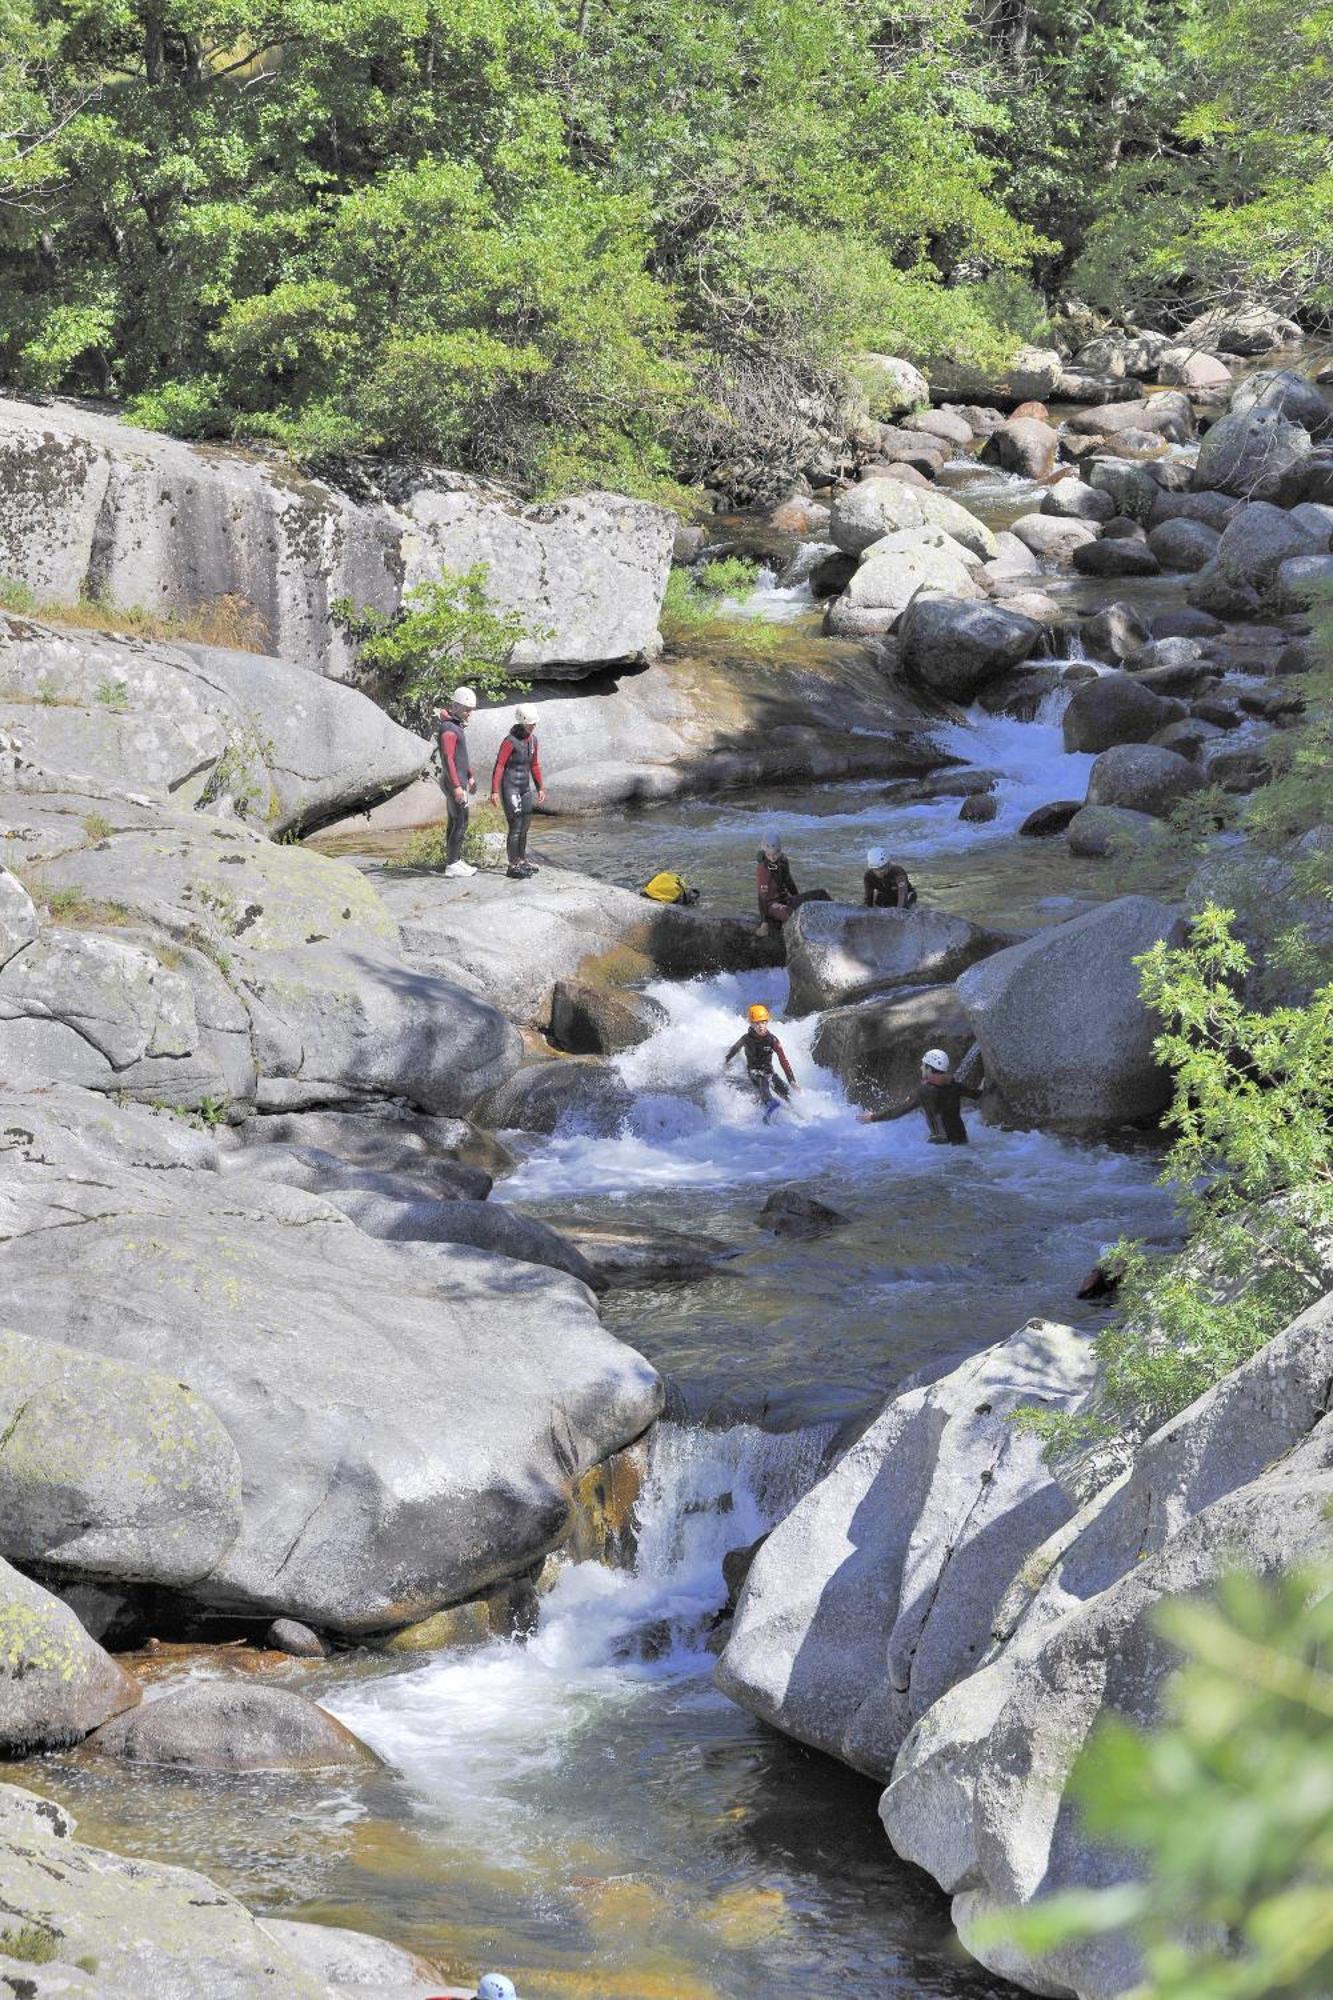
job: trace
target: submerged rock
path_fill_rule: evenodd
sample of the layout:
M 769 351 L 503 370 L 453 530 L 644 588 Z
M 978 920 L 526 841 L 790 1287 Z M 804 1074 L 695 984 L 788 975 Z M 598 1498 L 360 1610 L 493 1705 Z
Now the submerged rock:
M 794 1188 L 786 1188 L 769 1196 L 758 1214 L 759 1226 L 776 1235 L 804 1240 L 822 1236 L 845 1224 L 850 1219 L 840 1211 Z
M 372 1768 L 379 1760 L 330 1713 L 291 1689 L 231 1679 L 194 1679 L 164 1688 L 129 1713 L 104 1724 L 85 1744 L 85 1754 L 201 1772 L 274 1771 L 315 1772 L 341 1768 Z

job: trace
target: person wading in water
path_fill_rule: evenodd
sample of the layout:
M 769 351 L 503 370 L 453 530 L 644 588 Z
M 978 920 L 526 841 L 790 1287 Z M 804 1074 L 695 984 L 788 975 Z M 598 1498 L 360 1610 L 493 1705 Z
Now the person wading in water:
M 447 707 L 437 712 L 437 742 L 440 760 L 440 784 L 446 800 L 447 818 L 446 877 L 470 877 L 478 871 L 463 858 L 463 848 L 470 817 L 470 796 L 476 789 L 466 736 L 466 726 L 477 706 L 477 696 L 471 688 L 462 686 L 455 690 Z
M 515 710 L 515 724 L 500 744 L 491 779 L 491 804 L 502 805 L 508 827 L 507 844 L 508 878 L 525 881 L 539 870 L 526 859 L 527 840 L 534 806 L 545 803 L 546 797 L 535 730 L 537 719 L 535 709 L 522 705 Z
M 922 1057 L 920 1082 L 914 1101 L 924 1114 L 928 1130 L 928 1143 L 966 1146 L 969 1137 L 961 1113 L 961 1098 L 978 1099 L 986 1086 L 961 1083 L 953 1072 L 947 1051 L 929 1048 Z M 866 1124 L 886 1121 L 902 1115 L 905 1108 L 901 1105 L 860 1113 L 859 1122 Z
M 791 1090 L 800 1090 L 791 1064 L 779 1039 L 771 1032 L 769 1009 L 760 1002 L 748 1007 L 748 1027 L 727 1052 L 723 1068 L 743 1051 L 748 1078 L 764 1106 L 764 1122 L 768 1123 L 782 1102 L 788 1101 Z M 776 1059 L 785 1075 L 775 1075 L 773 1066 Z

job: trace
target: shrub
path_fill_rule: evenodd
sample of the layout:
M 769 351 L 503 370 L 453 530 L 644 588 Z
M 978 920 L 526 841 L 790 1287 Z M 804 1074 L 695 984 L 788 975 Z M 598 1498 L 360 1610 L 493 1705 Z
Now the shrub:
M 409 589 L 398 612 L 387 618 L 364 606 L 359 612 L 349 599 L 338 600 L 332 608 L 335 619 L 358 646 L 358 666 L 373 695 L 397 720 L 420 734 L 431 734 L 435 712 L 461 683 L 471 684 L 482 699 L 500 701 L 511 686 L 509 667 L 515 647 L 525 638 L 547 637 L 546 632 L 529 631 L 518 612 L 496 610 L 487 593 L 488 565 L 480 562 L 464 572 L 444 572 L 438 579 Z

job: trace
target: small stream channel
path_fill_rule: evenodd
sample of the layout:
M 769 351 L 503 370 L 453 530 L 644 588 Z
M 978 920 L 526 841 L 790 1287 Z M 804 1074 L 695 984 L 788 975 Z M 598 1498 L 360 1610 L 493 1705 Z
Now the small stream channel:
M 768 1731 L 714 1690 L 709 1640 L 726 1597 L 721 1558 L 756 1539 L 810 1486 L 832 1446 L 907 1380 L 934 1376 L 1039 1313 L 1088 1324 L 1075 1288 L 1105 1242 L 1168 1224 L 1151 1146 L 1076 1144 L 973 1122 L 966 1152 L 929 1148 L 917 1119 L 864 1128 L 835 1078 L 812 1064 L 813 1019 L 784 1022 L 784 972 L 652 987 L 667 1017 L 650 1041 L 616 1059 L 635 1102 L 621 1133 L 519 1140 L 520 1170 L 495 1195 L 551 1220 L 640 1220 L 722 1240 L 734 1254 L 703 1282 L 610 1294 L 604 1317 L 668 1377 L 670 1415 L 653 1436 L 633 1569 L 571 1564 L 557 1578 L 532 1638 L 459 1653 L 291 1665 L 294 1682 L 326 1703 L 382 1755 L 384 1771 L 331 1792 L 286 1780 L 203 1781 L 48 1758 L 27 1779 L 71 1803 L 87 1837 L 202 1867 L 261 1909 L 357 1925 L 434 1954 L 462 1981 L 492 1964 L 510 1971 L 528 2000 L 775 2000 L 847 1992 L 905 2000 L 982 2000 L 1009 1992 L 951 1943 L 944 1899 L 889 1851 L 878 1822 L 876 1786 Z M 1100 864 L 1072 862 L 1063 843 L 1018 841 L 1015 830 L 1034 805 L 1083 795 L 1090 760 L 1063 752 L 1057 696 L 1031 723 L 979 714 L 942 732 L 948 750 L 997 774 L 998 818 L 987 827 L 959 824 L 957 798 L 909 802 L 877 782 L 695 800 L 538 827 L 538 858 L 637 884 L 662 865 L 679 869 L 724 907 L 748 903 L 759 837 L 780 829 L 802 884 L 856 897 L 866 845 L 883 845 L 910 867 L 924 897 L 1001 926 L 1053 922 L 1118 890 Z M 769 1128 L 720 1065 L 750 999 L 772 1006 L 805 1091 Z M 754 1221 L 767 1192 L 786 1182 L 809 1189 L 847 1214 L 845 1227 L 812 1244 L 770 1237 Z M 962 471 L 967 500 L 994 522 L 1033 503 L 1024 482 Z M 758 613 L 809 618 L 807 607 L 773 592 Z

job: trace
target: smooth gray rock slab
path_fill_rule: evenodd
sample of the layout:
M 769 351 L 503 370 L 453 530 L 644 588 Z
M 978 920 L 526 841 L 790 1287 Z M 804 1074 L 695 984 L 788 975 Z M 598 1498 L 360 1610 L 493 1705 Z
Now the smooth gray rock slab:
M 1091 1130 L 1151 1118 L 1169 1102 L 1171 1082 L 1152 1052 L 1160 1026 L 1140 998 L 1136 957 L 1173 932 L 1176 915 L 1169 907 L 1143 896 L 1128 896 L 1039 933 L 962 973 L 957 989 L 981 1047 L 987 1079 L 1021 1123 L 1067 1130 Z
M 1069 1518 L 1072 1507 L 1041 1462 L 1039 1443 L 1015 1429 L 1011 1413 L 1024 1404 L 1069 1409 L 1092 1379 L 1092 1349 L 1087 1339 L 1066 1328 L 1035 1320 L 1008 1340 L 972 1358 L 940 1381 L 895 1399 L 771 1533 L 754 1559 L 716 1675 L 724 1691 L 776 1727 L 875 1776 L 886 1778 L 911 1724 L 944 1692 L 978 1665 L 989 1644 L 992 1613 L 1029 1553 Z
M 869 909 L 834 902 L 802 904 L 785 927 L 790 986 L 789 1006 L 794 1015 L 821 1010 L 899 986 L 945 983 L 1007 942 L 1002 936 L 949 913 L 918 904 L 904 911 Z
M 466 1244 L 510 1259 L 541 1265 L 566 1273 L 595 1290 L 603 1289 L 598 1273 L 573 1244 L 540 1220 L 520 1214 L 497 1202 L 448 1202 L 392 1199 L 378 1193 L 351 1190 L 329 1193 L 327 1198 L 367 1234 L 386 1241 Z
M 920 1057 L 927 1047 L 942 1046 L 957 1064 L 974 1041 L 971 1025 L 951 985 L 933 985 L 866 999 L 822 1013 L 811 1051 L 815 1063 L 834 1072 L 857 1103 L 907 1109 L 914 1103 L 920 1076 Z
M 291 1187 L 226 1180 L 215 1172 L 216 1148 L 171 1120 L 119 1108 L 75 1090 L 9 1094 L 0 1146 L 0 1315 L 11 1326 L 41 1325 L 43 1337 L 129 1367 L 166 1372 L 209 1406 L 230 1435 L 242 1466 L 242 1521 L 235 1541 L 190 1593 L 209 1605 L 301 1619 L 322 1631 L 352 1633 L 410 1623 L 530 1566 L 565 1527 L 572 1483 L 582 1472 L 642 1434 L 659 1411 L 662 1387 L 649 1365 L 601 1329 L 586 1286 L 546 1268 L 454 1244 L 375 1241 L 327 1203 Z

